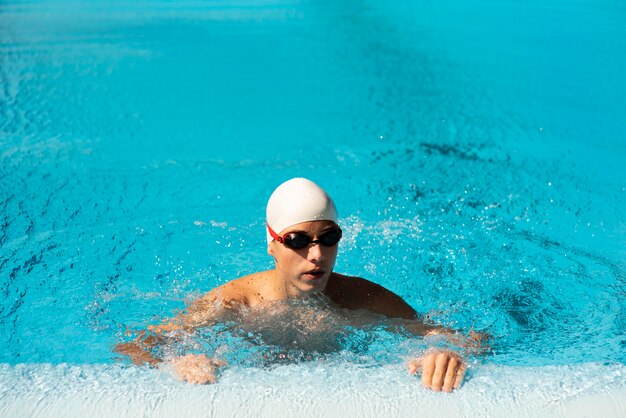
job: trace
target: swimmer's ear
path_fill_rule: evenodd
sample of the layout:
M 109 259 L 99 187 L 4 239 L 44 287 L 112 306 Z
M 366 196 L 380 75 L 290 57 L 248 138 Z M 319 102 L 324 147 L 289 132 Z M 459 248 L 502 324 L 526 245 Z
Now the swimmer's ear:
M 275 258 L 274 253 L 274 245 L 275 241 L 272 241 L 268 246 L 267 250 L 268 254 L 274 258 Z

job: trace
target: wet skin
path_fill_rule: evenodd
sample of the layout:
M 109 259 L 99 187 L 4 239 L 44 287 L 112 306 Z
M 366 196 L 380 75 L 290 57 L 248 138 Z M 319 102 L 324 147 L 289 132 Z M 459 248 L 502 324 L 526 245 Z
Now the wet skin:
M 403 327 L 416 335 L 424 335 L 437 333 L 453 335 L 450 330 L 424 324 L 418 318 L 415 311 L 399 296 L 381 286 L 362 278 L 345 276 L 333 272 L 339 246 L 326 247 L 318 243 L 312 243 L 301 249 L 293 249 L 273 240 L 268 246 L 268 252 L 275 260 L 275 269 L 256 273 L 234 280 L 214 289 L 190 305 L 186 312 L 161 325 L 148 328 L 156 336 L 177 330 L 191 331 L 196 328 L 218 321 L 226 312 L 236 310 L 242 307 L 260 307 L 293 298 L 303 298 L 317 294 L 324 294 L 336 307 L 344 309 L 360 309 L 388 317 L 403 320 Z M 423 385 L 431 390 L 449 392 L 461 385 L 465 371 L 464 361 L 457 353 L 450 351 L 433 350 L 419 358 L 408 361 L 407 369 L 412 375 L 421 371 Z M 202 355 L 188 355 L 167 361 L 180 379 L 193 383 L 212 383 L 216 381 L 215 370 L 224 363 Z M 117 345 L 116 351 L 129 357 L 137 364 L 158 364 L 161 360 L 153 357 L 146 352 L 160 342 L 153 336 L 146 338 L 140 336 L 135 342 Z M 315 221 L 297 224 L 280 231 L 280 236 L 292 233 L 304 233 L 314 240 L 337 226 L 332 221 Z M 482 337 L 474 333 L 468 341 L 460 341 L 461 345 L 480 348 Z

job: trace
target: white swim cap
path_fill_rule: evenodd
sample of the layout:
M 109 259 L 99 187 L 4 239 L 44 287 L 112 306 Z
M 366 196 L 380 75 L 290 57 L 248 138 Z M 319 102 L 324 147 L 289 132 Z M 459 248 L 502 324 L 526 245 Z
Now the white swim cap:
M 337 212 L 334 203 L 328 194 L 314 182 L 304 178 L 294 178 L 283 183 L 275 189 L 268 201 L 266 213 L 267 226 L 277 233 L 279 233 L 286 228 L 299 223 L 311 221 L 326 220 L 337 223 Z M 268 245 L 273 239 L 266 226 L 267 239 Z

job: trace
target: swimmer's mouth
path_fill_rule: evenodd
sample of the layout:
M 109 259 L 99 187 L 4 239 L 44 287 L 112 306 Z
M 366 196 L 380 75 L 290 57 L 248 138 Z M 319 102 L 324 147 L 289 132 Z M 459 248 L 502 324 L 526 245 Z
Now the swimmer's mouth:
M 325 270 L 321 269 L 315 269 L 308 271 L 304 272 L 304 275 L 308 277 L 308 278 L 317 279 L 321 278 L 325 274 Z

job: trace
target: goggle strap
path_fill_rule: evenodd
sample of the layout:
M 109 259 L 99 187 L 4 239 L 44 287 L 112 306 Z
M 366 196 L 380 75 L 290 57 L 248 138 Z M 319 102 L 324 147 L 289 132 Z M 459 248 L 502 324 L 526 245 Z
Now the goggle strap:
M 283 238 L 278 235 L 271 227 L 268 222 L 266 224 L 271 237 L 275 240 L 280 243 L 283 243 Z

